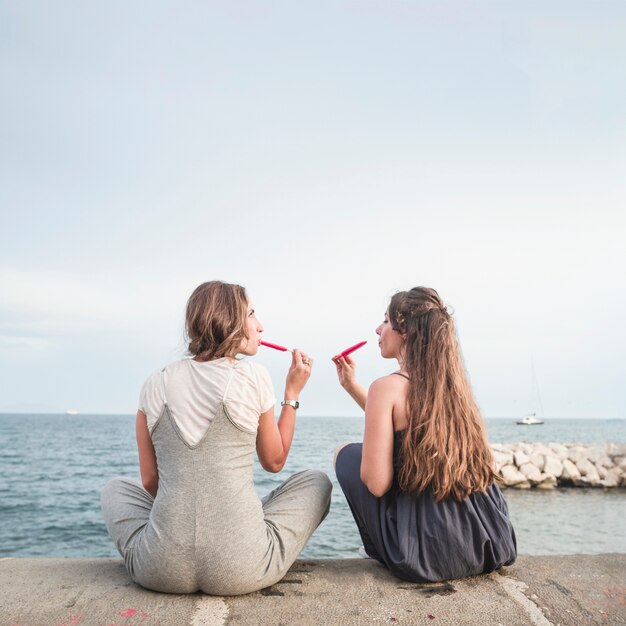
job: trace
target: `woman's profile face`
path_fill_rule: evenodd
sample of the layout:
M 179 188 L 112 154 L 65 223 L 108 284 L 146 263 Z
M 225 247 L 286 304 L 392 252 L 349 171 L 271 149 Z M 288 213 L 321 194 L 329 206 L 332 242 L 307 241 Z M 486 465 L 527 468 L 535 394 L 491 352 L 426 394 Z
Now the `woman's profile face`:
M 250 300 L 248 304 L 246 321 L 248 338 L 242 340 L 239 351 L 240 354 L 251 356 L 256 354 L 261 340 L 261 334 L 264 330 L 256 315 L 253 304 Z
M 383 358 L 399 358 L 400 356 L 404 341 L 402 335 L 392 328 L 387 310 L 384 317 L 384 321 L 380 324 L 376 330 L 376 332 L 379 337 L 378 343 Z

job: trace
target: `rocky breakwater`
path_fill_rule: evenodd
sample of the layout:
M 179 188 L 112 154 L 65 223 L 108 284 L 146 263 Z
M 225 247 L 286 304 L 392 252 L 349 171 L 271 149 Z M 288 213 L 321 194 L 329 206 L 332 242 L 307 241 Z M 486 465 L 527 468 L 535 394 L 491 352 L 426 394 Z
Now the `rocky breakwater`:
M 608 444 L 602 445 L 573 443 L 569 444 L 551 443 L 516 443 L 514 444 L 492 444 L 493 451 L 497 469 L 502 477 L 504 486 L 520 489 L 536 488 L 541 489 L 549 489 L 557 487 L 571 487 L 626 488 L 626 444 Z

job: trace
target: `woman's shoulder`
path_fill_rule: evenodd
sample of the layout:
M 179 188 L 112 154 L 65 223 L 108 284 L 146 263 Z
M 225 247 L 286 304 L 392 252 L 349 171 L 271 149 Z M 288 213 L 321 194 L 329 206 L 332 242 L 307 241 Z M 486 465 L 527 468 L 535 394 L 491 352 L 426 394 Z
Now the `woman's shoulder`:
M 163 377 L 167 378 L 183 369 L 188 367 L 188 363 L 191 359 L 186 358 L 180 359 L 161 366 L 151 372 L 149 376 L 144 380 L 143 388 L 148 388 L 157 386 L 160 387 Z
M 392 390 L 401 389 L 405 387 L 408 379 L 393 373 L 392 374 L 386 375 L 376 379 L 371 383 L 369 390 L 370 392 L 379 393 L 384 393 L 385 391 Z
M 265 366 L 259 363 L 246 359 L 242 359 L 236 362 L 236 371 L 240 372 L 240 374 L 247 376 L 255 380 L 259 379 L 264 380 L 269 379 L 269 372 Z
M 162 373 L 165 368 L 164 367 L 160 367 L 153 370 L 144 380 L 143 389 L 153 386 L 160 380 Z

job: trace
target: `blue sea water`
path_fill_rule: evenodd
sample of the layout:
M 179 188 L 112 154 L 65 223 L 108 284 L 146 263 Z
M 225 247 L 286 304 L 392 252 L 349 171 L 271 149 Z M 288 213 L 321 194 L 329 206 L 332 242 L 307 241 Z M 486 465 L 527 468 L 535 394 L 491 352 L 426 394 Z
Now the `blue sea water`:
M 139 477 L 134 434 L 134 417 L 115 415 L 0 415 L 0 556 L 110 557 L 118 555 L 103 525 L 99 500 L 100 490 L 109 479 L 116 476 Z M 610 552 L 626 552 L 626 490 L 562 489 L 550 491 L 505 491 L 521 554 L 588 554 Z M 286 469 L 277 475 L 267 474 L 258 465 L 255 469 L 255 482 L 259 495 L 263 496 L 293 473 L 306 468 L 321 468 L 333 479 L 334 489 L 330 514 L 313 536 L 302 554 L 305 558 L 355 557 L 361 541 L 332 469 L 333 450 L 341 442 L 362 440 L 363 418 L 300 417 Z M 489 419 L 487 423 L 490 440 L 495 443 L 526 441 L 563 442 L 626 443 L 626 420 L 573 419 L 553 419 L 537 427 L 516 426 L 513 420 Z

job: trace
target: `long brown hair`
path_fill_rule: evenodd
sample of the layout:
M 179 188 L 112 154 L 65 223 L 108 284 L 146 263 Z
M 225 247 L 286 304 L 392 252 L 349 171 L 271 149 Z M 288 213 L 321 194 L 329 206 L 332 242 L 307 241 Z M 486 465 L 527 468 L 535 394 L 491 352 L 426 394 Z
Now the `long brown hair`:
M 393 329 L 402 334 L 404 339 L 402 356 L 409 378 L 407 403 L 408 427 L 403 441 L 402 460 L 398 478 L 400 488 L 410 493 L 420 493 L 429 486 L 438 502 L 450 496 L 460 501 L 473 492 L 486 490 L 496 477 L 493 464 L 493 457 L 487 438 L 483 420 L 473 395 L 460 353 L 453 320 L 436 291 L 425 287 L 416 287 L 409 291 L 399 292 L 391 298 L 388 315 Z
M 232 358 L 236 355 L 242 340 L 248 338 L 246 321 L 247 317 L 248 301 L 245 289 L 239 285 L 216 281 L 209 281 L 198 286 L 191 295 L 187 303 L 186 314 L 186 333 L 188 340 L 188 352 L 199 361 L 206 361 L 228 356 Z

